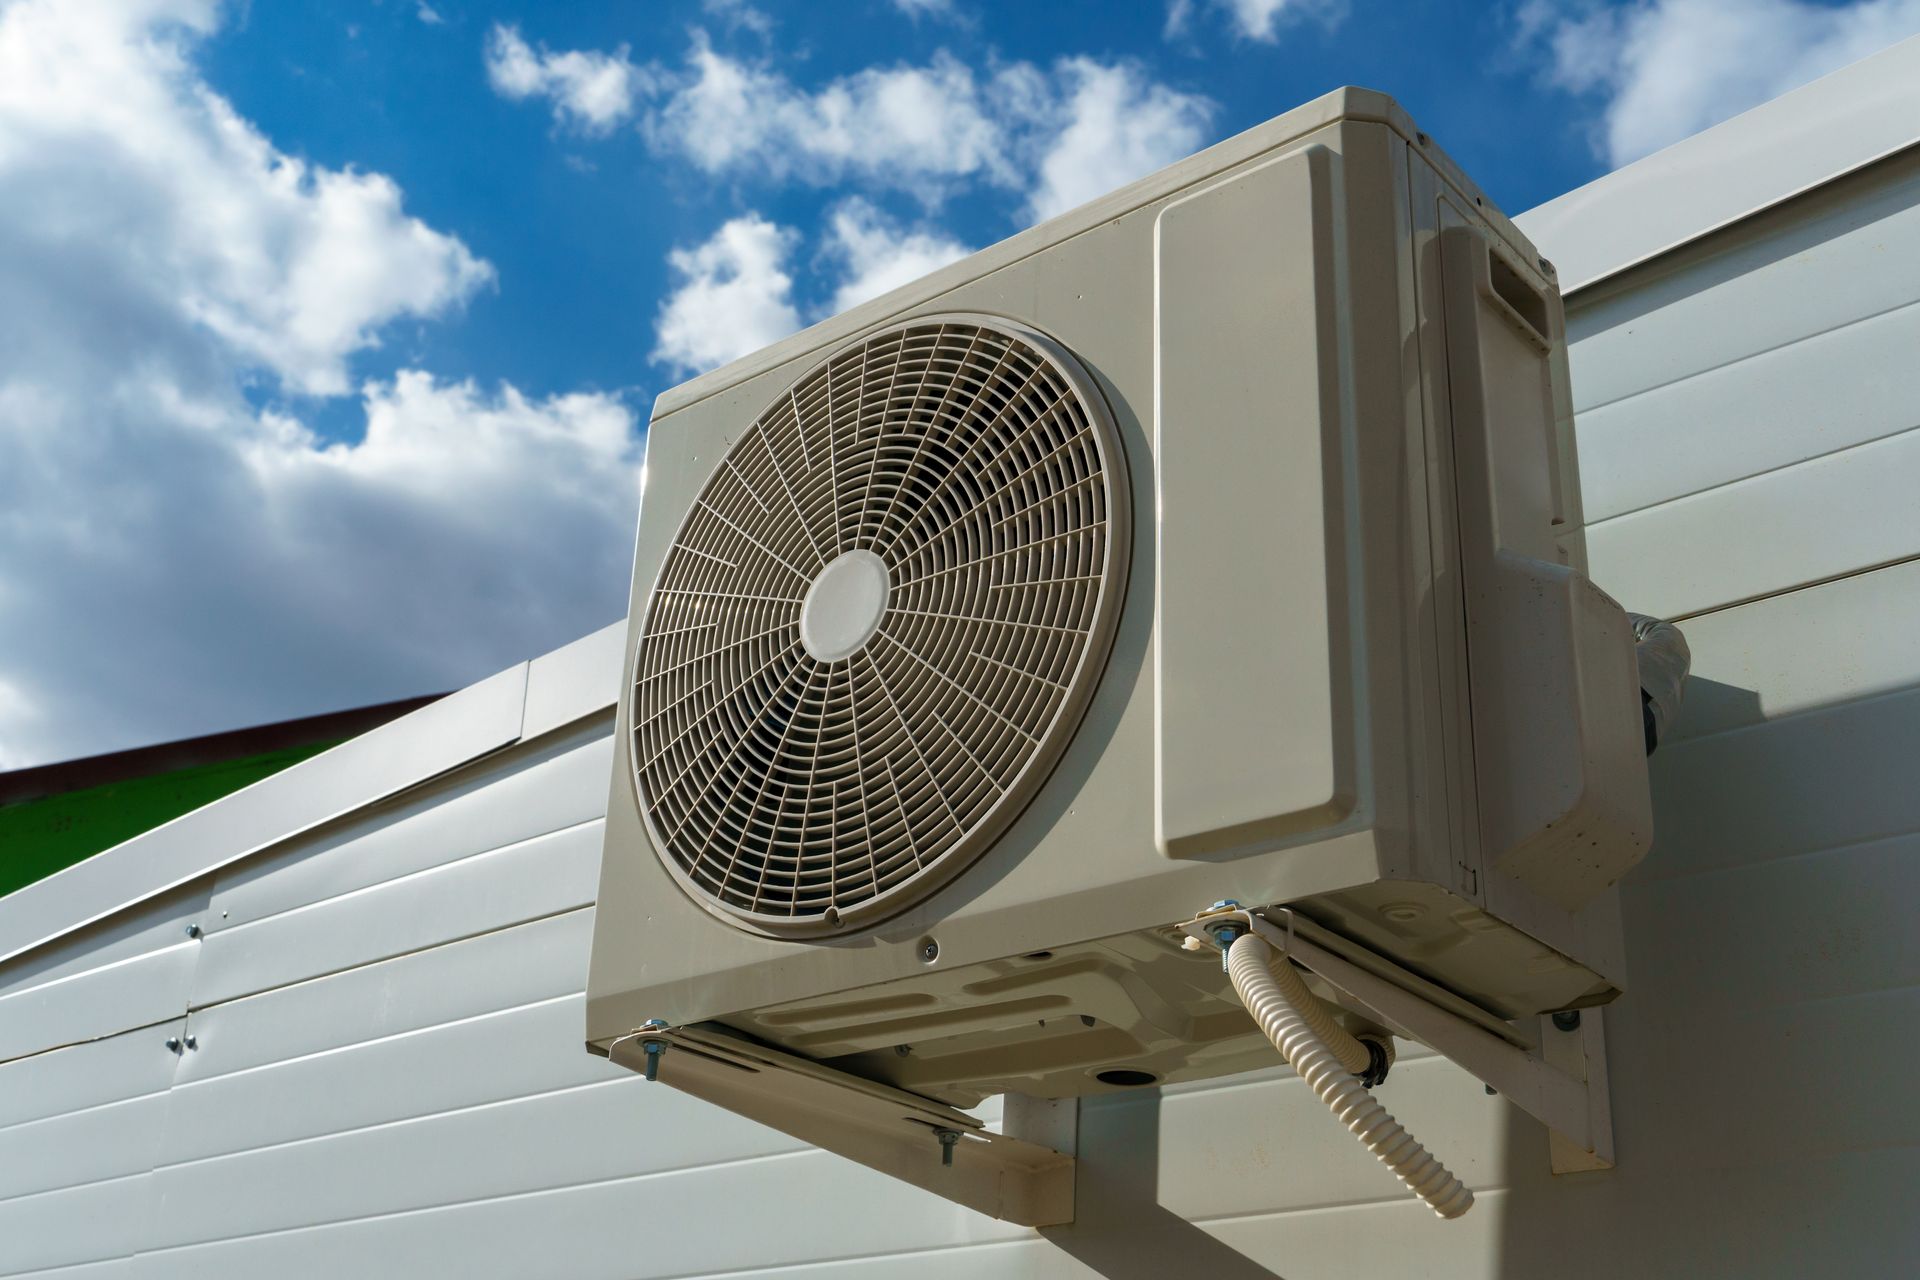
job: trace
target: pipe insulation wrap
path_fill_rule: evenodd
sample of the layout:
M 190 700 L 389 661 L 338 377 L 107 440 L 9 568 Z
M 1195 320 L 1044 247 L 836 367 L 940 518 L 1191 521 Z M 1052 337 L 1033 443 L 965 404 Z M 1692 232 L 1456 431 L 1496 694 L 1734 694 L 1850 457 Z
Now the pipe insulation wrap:
M 1651 755 L 1656 744 L 1665 739 L 1679 711 L 1691 662 L 1690 650 L 1680 629 L 1672 623 L 1645 615 L 1628 613 L 1636 641 L 1635 653 L 1644 706 L 1649 719 L 1647 753 Z
M 1473 1194 L 1385 1111 L 1314 1027 L 1317 1021 L 1343 1037 L 1291 966 L 1265 939 L 1250 933 L 1232 940 L 1227 951 L 1229 977 L 1250 1014 L 1290 1065 L 1347 1128 L 1411 1190 L 1443 1218 L 1458 1218 L 1472 1206 Z M 1364 1060 L 1364 1047 L 1347 1035 Z

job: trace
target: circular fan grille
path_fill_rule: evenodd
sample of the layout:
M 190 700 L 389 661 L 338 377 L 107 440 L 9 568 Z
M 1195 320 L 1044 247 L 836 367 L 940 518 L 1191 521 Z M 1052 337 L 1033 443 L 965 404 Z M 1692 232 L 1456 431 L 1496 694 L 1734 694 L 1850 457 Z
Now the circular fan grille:
M 1106 659 L 1126 570 L 1128 513 L 1123 454 L 1100 395 L 1069 355 L 1041 336 L 983 316 L 944 316 L 884 332 L 837 353 L 779 396 L 721 459 L 666 555 L 646 611 L 631 694 L 632 753 L 641 806 L 668 866 L 702 903 L 740 924 L 782 934 L 828 933 L 890 915 L 938 887 L 992 843 L 1045 779 L 1073 731 Z

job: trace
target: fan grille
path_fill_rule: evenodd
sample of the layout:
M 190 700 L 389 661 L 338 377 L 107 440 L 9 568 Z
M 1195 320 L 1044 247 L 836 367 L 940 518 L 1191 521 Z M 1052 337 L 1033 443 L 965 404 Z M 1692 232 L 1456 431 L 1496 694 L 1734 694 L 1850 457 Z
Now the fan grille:
M 991 844 L 1045 779 L 1073 731 L 1107 655 L 1125 572 L 1128 522 L 1123 455 L 1099 394 L 1071 358 L 1041 336 L 980 316 L 932 317 L 858 342 L 813 369 L 768 407 L 718 464 L 667 554 L 647 608 L 630 703 L 634 768 L 643 811 L 668 865 L 699 900 L 737 922 L 779 933 L 829 933 L 894 913 L 938 887 Z M 801 623 L 810 593 L 829 565 L 859 559 L 869 575 L 878 556 L 885 605 L 851 655 L 827 657 Z

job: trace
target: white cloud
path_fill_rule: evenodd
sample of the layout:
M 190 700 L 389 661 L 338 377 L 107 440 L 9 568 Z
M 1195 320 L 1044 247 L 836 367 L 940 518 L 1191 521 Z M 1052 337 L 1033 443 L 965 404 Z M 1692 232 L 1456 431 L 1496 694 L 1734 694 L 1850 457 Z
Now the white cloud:
M 604 134 L 633 116 L 636 95 L 648 88 L 649 75 L 631 62 L 624 44 L 611 53 L 596 51 L 554 51 L 530 46 L 514 27 L 496 23 L 488 37 L 486 63 L 490 84 L 503 96 L 517 100 L 540 97 L 550 100 L 555 121 L 589 133 Z
M 703 34 L 695 31 L 686 73 L 669 81 L 657 106 L 647 113 L 642 126 L 656 151 L 681 154 L 706 173 L 824 184 L 849 181 L 908 189 L 932 204 L 962 181 L 1028 192 L 1030 209 L 1044 218 L 1132 179 L 1195 149 L 1204 139 L 1214 104 L 1151 81 L 1138 65 L 1073 57 L 1045 71 L 1029 63 L 1008 63 L 984 78 L 943 51 L 923 66 L 870 67 L 809 92 L 767 68 L 720 53 Z
M 744 0 L 702 0 L 703 10 L 724 22 L 729 30 L 748 30 L 765 39 L 771 36 L 774 24 L 772 17 L 763 10 Z
M 303 392 L 346 391 L 345 357 L 377 342 L 378 329 L 398 316 L 433 316 L 456 306 L 491 279 L 491 269 L 460 242 L 404 214 L 398 189 L 386 176 L 312 166 L 279 150 L 182 69 L 188 45 L 212 26 L 213 4 L 181 1 L 129 6 L 33 0 L 0 10 L 0 170 L 8 174 L 7 235 L 41 238 L 40 252 L 56 256 L 92 242 L 116 244 L 157 304 L 190 318 Z
M 911 282 L 972 252 L 968 246 L 936 230 L 902 228 L 865 200 L 854 198 L 842 202 L 830 217 L 826 253 L 838 263 L 844 275 L 828 309 L 835 314 Z
M 1240 38 L 1266 43 L 1277 43 L 1279 27 L 1291 20 L 1310 18 L 1333 22 L 1345 15 L 1345 0 L 1212 0 L 1211 8 L 1219 12 L 1232 32 Z M 1194 10 L 1194 0 L 1170 0 L 1163 30 L 1165 38 L 1172 39 L 1187 35 Z
M 923 67 L 868 68 L 808 93 L 777 73 L 716 51 L 704 33 L 695 32 L 685 71 L 645 122 L 646 135 L 657 150 L 682 154 L 707 173 L 743 171 L 759 176 L 827 183 L 854 177 L 933 192 L 945 181 L 978 176 L 1007 186 L 1017 177 L 1005 160 L 1002 128 L 990 115 L 991 98 L 969 68 L 943 53 Z
M 668 260 L 680 283 L 662 304 L 656 322 L 657 343 L 652 359 L 687 373 L 702 372 L 763 347 L 800 327 L 800 317 L 792 299 L 792 279 L 786 265 L 798 238 L 794 232 L 751 213 L 727 221 L 712 237 L 698 247 L 675 249 Z
M 1570 7 L 1531 0 L 1519 13 L 1519 42 L 1546 54 L 1550 81 L 1572 92 L 1603 94 L 1606 100 L 1596 131 L 1596 152 L 1615 166 L 1628 163 L 1920 31 L 1920 0 L 1861 0 L 1833 5 L 1790 0 L 1651 0 L 1615 10 L 1587 4 Z
M 311 166 L 279 151 L 196 74 L 195 48 L 223 10 L 213 3 L 161 0 L 139 5 L 40 0 L 0 8 L 0 384 L 0 768 L 455 686 L 619 616 L 637 497 L 633 416 L 617 397 L 587 394 L 538 399 L 409 371 L 359 389 L 364 438 L 325 443 L 289 409 L 256 410 L 242 389 L 299 407 L 354 388 L 350 359 L 397 321 L 442 315 L 487 283 L 492 272 L 456 239 L 405 214 L 399 188 L 385 176 Z
M 416 15 L 420 22 L 429 25 L 443 25 L 446 20 L 427 0 L 417 0 Z
M 1104 65 L 1083 57 L 1064 62 L 1058 72 L 1066 93 L 1051 109 L 1057 121 L 1040 155 L 1030 206 L 1035 219 L 1047 219 L 1172 162 L 1197 149 L 1205 139 L 1212 109 L 1208 100 L 1148 82 L 1142 72 L 1129 64 Z
M 957 16 L 952 0 L 891 0 L 897 10 L 916 21 L 925 18 L 953 19 Z

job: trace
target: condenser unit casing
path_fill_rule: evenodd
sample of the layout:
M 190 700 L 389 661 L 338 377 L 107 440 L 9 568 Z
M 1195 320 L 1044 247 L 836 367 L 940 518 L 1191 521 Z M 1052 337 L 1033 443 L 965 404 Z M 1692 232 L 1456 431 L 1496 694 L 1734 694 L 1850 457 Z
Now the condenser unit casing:
M 1208 950 L 1195 953 L 1175 926 L 1217 900 L 1287 908 L 1321 946 L 1418 976 L 1428 998 L 1484 1023 L 1610 1001 L 1624 982 L 1614 883 L 1647 851 L 1651 829 L 1631 626 L 1587 578 L 1559 299 L 1550 265 L 1388 98 L 1344 89 L 661 396 L 651 422 L 588 999 L 588 1042 L 600 1052 L 648 1023 L 707 1024 L 855 1076 L 961 1106 L 1000 1091 L 1059 1097 L 1244 1070 L 1273 1061 Z

